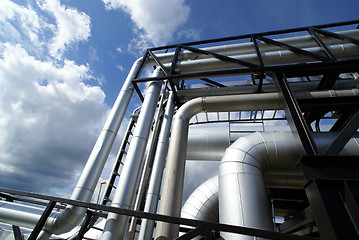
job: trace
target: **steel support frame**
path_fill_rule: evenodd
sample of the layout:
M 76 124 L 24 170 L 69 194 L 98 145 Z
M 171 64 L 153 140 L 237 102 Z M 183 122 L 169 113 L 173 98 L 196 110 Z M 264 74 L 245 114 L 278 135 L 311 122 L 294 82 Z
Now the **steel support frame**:
M 297 69 L 296 75 L 301 75 L 303 71 L 300 65 L 302 65 L 306 68 L 306 72 L 309 73 L 311 69 L 307 64 L 312 65 L 312 63 L 299 64 L 294 66 L 292 64 L 275 66 L 264 66 L 261 56 L 260 50 L 257 44 L 257 39 L 268 44 L 272 44 L 296 53 L 307 56 L 313 59 L 313 68 L 316 68 L 317 62 L 324 63 L 326 70 L 332 72 L 331 68 L 335 67 L 337 62 L 342 62 L 342 60 L 338 60 L 331 52 L 328 46 L 322 40 L 320 35 L 339 39 L 350 42 L 359 46 L 359 40 L 339 34 L 328 31 L 323 29 L 348 25 L 359 24 L 359 20 L 353 20 L 353 21 L 306 27 L 266 32 L 223 38 L 201 41 L 166 46 L 153 48 L 148 49 L 144 55 L 141 69 L 148 57 L 151 57 L 164 72 L 166 76 L 158 77 L 140 78 L 139 73 L 141 70 L 138 71 L 135 78 L 132 82 L 141 100 L 144 99 L 138 87 L 138 83 L 143 82 L 168 79 L 170 83 L 171 89 L 174 92 L 176 105 L 179 104 L 173 80 L 191 78 L 205 79 L 210 76 L 217 76 L 243 74 L 260 74 L 260 80 L 258 86 L 258 91 L 260 93 L 264 76 L 266 72 L 282 71 L 285 72 L 291 68 Z M 174 71 L 178 59 L 178 55 L 183 48 L 200 54 L 209 55 L 220 60 L 233 62 L 242 66 L 237 69 L 214 71 L 208 71 L 184 74 L 179 74 Z M 204 50 L 194 47 L 195 46 L 210 43 L 219 43 L 225 41 L 243 40 L 248 39 L 254 43 L 259 65 L 254 64 Z M 298 32 L 305 32 L 309 33 L 314 39 L 319 47 L 321 47 L 326 56 L 315 54 L 299 48 L 268 38 L 268 36 L 282 34 Z M 164 65 L 160 62 L 156 56 L 155 51 L 172 49 L 170 48 L 176 48 L 175 52 L 169 72 L 165 69 Z M 356 71 L 358 68 L 358 59 L 356 59 L 356 68 L 347 71 L 343 69 L 345 72 Z M 216 86 L 220 87 L 219 82 Z M 323 71 L 318 73 L 322 74 Z
M 24 240 L 24 237 L 21 232 L 19 226 L 17 226 L 13 225 L 12 228 L 13 228 L 14 238 L 16 240 Z
M 3 188 L 0 188 L 0 192 L 20 196 L 45 200 L 50 201 L 49 205 L 44 213 L 42 218 L 39 222 L 39 226 L 44 224 L 44 218 L 46 222 L 48 212 L 52 205 L 57 202 L 85 208 L 89 210 L 108 212 L 111 212 L 139 218 L 145 218 L 157 221 L 167 222 L 174 224 L 190 226 L 196 228 L 205 228 L 207 239 L 209 235 L 208 230 L 222 231 L 240 234 L 278 240 L 315 240 L 316 238 L 288 234 L 258 229 L 230 225 L 189 219 L 168 216 L 126 209 L 85 202 L 69 199 L 21 191 Z M 202 234 L 202 230 L 197 233 Z
M 279 93 L 284 106 L 284 110 L 289 124 L 292 131 L 299 140 L 298 144 L 300 148 L 304 150 L 304 155 L 317 155 L 318 153 L 316 146 L 312 138 L 308 127 L 300 109 L 298 104 L 291 91 L 289 87 L 286 79 L 284 73 L 281 72 L 277 73 L 275 72 L 271 74 Z
M 38 222 L 30 235 L 28 239 L 29 240 L 36 240 L 37 237 L 41 231 L 45 224 L 53 209 L 56 205 L 56 201 L 53 201 L 51 199 L 44 211 Z
M 350 184 L 344 180 L 333 180 L 315 179 L 307 184 L 306 189 L 307 195 L 311 205 L 315 220 L 319 230 L 321 238 L 328 240 L 334 240 L 349 239 L 354 240 L 359 239 L 359 231 L 358 233 L 359 226 L 358 221 L 359 213 L 358 211 L 359 207 L 358 203 L 359 191 L 359 182 L 355 181 Z M 350 186 L 355 184 L 355 188 Z

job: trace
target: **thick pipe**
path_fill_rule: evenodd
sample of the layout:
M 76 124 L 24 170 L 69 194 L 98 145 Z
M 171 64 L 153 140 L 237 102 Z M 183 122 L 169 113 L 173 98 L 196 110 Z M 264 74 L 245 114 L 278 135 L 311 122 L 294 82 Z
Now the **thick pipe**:
M 165 163 L 168 147 L 168 145 L 174 109 L 173 94 L 174 93 L 170 92 L 168 99 L 164 116 L 159 137 L 157 145 L 157 148 L 150 179 L 149 186 L 147 191 L 146 200 L 144 208 L 144 212 L 155 213 L 157 208 L 160 192 L 161 183 L 162 179 L 162 175 Z M 152 234 L 154 226 L 154 220 L 142 219 L 139 235 L 138 239 L 142 240 L 143 239 L 148 240 L 152 239 Z
M 272 170 L 283 172 L 293 172 L 297 163 L 300 159 L 301 155 L 296 146 L 295 141 L 291 132 L 282 132 L 262 133 L 258 132 L 253 134 L 240 138 L 231 145 L 226 151 L 219 166 L 219 215 L 220 223 L 256 228 L 267 230 L 273 230 L 273 226 L 271 208 L 267 193 L 267 189 L 264 177 L 264 173 Z M 355 155 L 359 154 L 359 147 L 356 139 L 351 139 L 342 151 L 342 155 Z M 324 148 L 333 138 L 332 133 L 314 135 L 317 148 Z M 234 239 L 239 240 L 249 240 L 258 239 L 251 236 L 248 236 L 222 232 L 221 237 L 228 240 Z
M 257 110 L 269 110 L 282 109 L 279 99 L 278 93 L 262 93 L 264 94 L 248 95 L 224 96 L 207 97 L 197 98 L 189 101 L 180 108 L 174 118 L 172 133 L 167 159 L 167 165 L 165 169 L 162 193 L 159 211 L 160 214 L 179 217 L 180 211 L 182 197 L 184 173 L 187 145 L 187 140 L 189 121 L 192 116 L 202 111 L 234 111 Z M 179 227 L 167 223 L 159 222 L 157 225 L 155 239 L 172 239 L 178 236 Z M 312 92 L 309 94 L 304 94 L 304 97 L 316 97 L 320 95 L 322 97 L 332 97 L 334 90 L 316 93 Z M 357 93 L 352 90 L 347 93 L 355 96 Z
M 116 207 L 131 209 L 134 197 L 135 197 L 137 184 L 140 176 L 142 163 L 143 163 L 146 147 L 149 136 L 156 107 L 162 83 L 162 81 L 157 81 L 155 82 L 151 82 L 147 89 L 145 97 L 140 114 L 139 115 L 136 128 L 133 135 L 124 166 L 121 173 L 113 201 L 111 206 Z M 128 223 L 128 216 L 109 213 L 104 229 L 101 240 L 114 240 L 123 239 L 125 236 Z M 157 76 L 161 73 L 160 69 L 156 69 L 153 75 Z
M 120 126 L 129 103 L 133 93 L 132 81 L 139 70 L 142 59 L 138 59 L 133 65 L 130 71 L 112 109 L 93 149 L 84 168 L 76 186 L 72 194 L 71 199 L 85 202 L 90 201 L 94 192 L 95 188 L 104 166 Z M 80 223 L 86 211 L 84 208 L 76 207 L 69 205 L 64 211 L 49 219 L 42 233 L 40 234 L 39 239 L 47 239 L 52 233 L 59 234 L 69 231 Z
M 200 220 L 204 221 L 219 222 L 219 213 L 218 190 L 218 176 L 214 176 L 203 183 L 197 188 L 193 192 L 188 198 L 184 204 L 181 211 L 181 217 L 184 218 Z
M 251 182 L 246 182 L 242 179 L 239 179 L 238 175 L 243 175 L 250 174 L 250 172 L 241 173 L 243 169 L 249 169 L 253 166 L 260 164 L 262 175 L 264 175 L 265 187 L 287 187 L 302 188 L 306 181 L 301 170 L 296 164 L 301 156 L 295 146 L 295 141 L 291 132 L 279 132 L 265 133 L 254 133 L 240 138 L 231 146 L 223 157 L 221 164 L 222 172 L 234 172 L 232 178 L 238 179 L 230 179 L 219 188 L 218 176 L 213 177 L 201 184 L 190 196 L 186 201 L 182 208 L 181 217 L 198 220 L 218 222 L 219 212 L 218 197 L 222 196 L 221 199 L 220 211 L 222 222 L 227 224 L 258 228 L 259 223 L 263 221 L 263 212 L 257 210 L 263 208 L 263 203 L 257 197 L 266 194 L 266 189 L 260 189 Z M 349 141 L 339 155 L 359 155 L 359 145 L 356 136 Z M 334 139 L 335 135 L 331 133 L 314 134 L 314 139 L 319 149 L 324 149 L 330 141 Z M 242 216 L 238 222 L 224 222 L 223 218 L 228 218 L 232 220 L 238 216 Z M 222 233 L 223 239 L 230 239 L 236 235 Z M 272 228 L 272 220 L 267 216 L 268 226 Z M 237 191 L 242 191 L 243 195 L 235 195 Z M 234 212 L 241 206 L 241 213 Z M 234 169 L 242 169 L 238 174 Z M 253 239 L 253 237 L 240 236 L 244 238 Z M 242 165 L 234 168 L 235 164 Z M 244 192 L 243 188 L 251 191 Z M 253 199 L 248 199 L 251 194 Z M 238 189 L 237 183 L 241 186 Z M 265 197 L 263 201 L 268 201 Z M 247 183 L 250 187 L 246 188 Z M 254 214 L 255 210 L 259 213 Z M 259 194 L 258 190 L 263 192 Z

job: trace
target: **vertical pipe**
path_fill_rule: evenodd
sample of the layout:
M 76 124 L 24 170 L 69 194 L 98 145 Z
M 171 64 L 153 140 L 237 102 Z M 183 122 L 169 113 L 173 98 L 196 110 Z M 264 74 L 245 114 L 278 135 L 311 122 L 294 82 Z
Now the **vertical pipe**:
M 167 82 L 164 82 L 162 89 L 162 93 L 158 102 L 158 110 L 155 117 L 153 131 L 147 152 L 147 156 L 145 158 L 143 170 L 138 189 L 135 203 L 134 210 L 138 211 L 140 207 L 141 201 L 142 201 L 144 192 L 148 182 L 148 177 L 150 173 L 150 164 L 154 157 L 155 150 L 155 146 L 158 140 L 159 127 L 161 120 L 161 116 L 163 112 L 163 103 L 165 98 L 167 87 Z M 136 231 L 137 219 L 136 217 L 132 217 L 129 229 L 130 234 L 128 238 L 129 240 L 133 240 Z
M 170 133 L 170 129 L 172 121 L 174 109 L 173 97 L 173 93 L 170 92 L 168 99 L 161 129 L 158 141 L 157 148 L 150 180 L 145 203 L 144 212 L 155 213 L 157 208 L 157 203 L 158 203 L 161 184 L 162 178 L 162 174 L 165 163 L 168 146 L 168 141 Z M 152 239 L 152 234 L 154 226 L 154 220 L 142 219 L 140 231 L 138 239 L 143 240 L 143 239 L 148 240 Z
M 140 174 L 149 135 L 161 87 L 161 81 L 155 81 L 150 83 L 146 92 L 146 94 L 138 120 L 136 129 L 135 130 L 131 142 L 126 159 L 118 184 L 113 201 L 111 206 L 130 209 L 136 192 L 136 187 Z M 123 239 L 125 236 L 128 223 L 128 216 L 109 213 L 104 229 L 101 240 L 114 240 Z M 160 70 L 158 69 L 154 72 L 153 76 L 157 76 L 160 74 Z

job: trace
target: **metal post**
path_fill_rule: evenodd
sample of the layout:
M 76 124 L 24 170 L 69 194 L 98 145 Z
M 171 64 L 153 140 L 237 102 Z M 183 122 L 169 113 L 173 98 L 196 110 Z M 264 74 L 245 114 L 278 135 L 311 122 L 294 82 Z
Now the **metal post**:
M 93 211 L 87 210 L 86 216 L 84 221 L 83 222 L 78 234 L 76 238 L 76 240 L 80 240 L 83 239 L 84 234 L 88 231 L 88 228 L 89 224 L 91 221 L 94 215 Z
M 39 234 L 46 222 L 56 204 L 56 202 L 54 201 L 50 201 L 47 206 L 38 222 L 30 235 L 28 239 L 29 240 L 35 240 Z
M 16 226 L 14 225 L 12 226 L 15 240 L 24 240 L 24 238 L 20 230 L 19 226 Z

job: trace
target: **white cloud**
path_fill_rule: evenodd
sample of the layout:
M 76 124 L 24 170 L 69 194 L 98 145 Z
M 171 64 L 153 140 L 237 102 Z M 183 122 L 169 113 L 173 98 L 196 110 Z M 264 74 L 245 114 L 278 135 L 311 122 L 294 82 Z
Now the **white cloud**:
M 90 17 L 83 12 L 79 12 L 75 9 L 65 7 L 65 6 L 60 4 L 59 0 L 40 0 L 36 2 L 42 10 L 49 12 L 55 17 L 56 22 L 56 26 L 55 35 L 48 47 L 51 55 L 57 58 L 60 58 L 63 52 L 69 45 L 80 41 L 84 41 L 88 39 L 91 35 L 90 26 Z
M 124 71 L 124 67 L 121 65 L 117 65 L 116 68 L 121 71 Z
M 16 42 L 24 46 L 34 53 L 39 51 L 45 44 L 43 37 L 43 32 L 53 27 L 47 23 L 44 18 L 43 18 L 36 13 L 30 5 L 26 7 L 19 5 L 14 3 L 9 0 L 3 0 L 0 5 L 0 37 L 1 41 L 5 42 L 9 41 Z
M 127 12 L 131 17 L 137 28 L 136 34 L 138 35 L 138 38 L 132 42 L 134 48 L 147 48 L 147 45 L 163 45 L 173 40 L 174 34 L 178 29 L 182 25 L 188 20 L 190 10 L 189 6 L 185 4 L 184 0 L 103 0 L 107 9 L 113 9 L 120 8 Z
M 4 43 L 0 51 L 0 83 L 1 87 L 0 94 L 0 130 L 1 134 L 0 143 L 0 165 L 1 185 L 12 188 L 20 188 L 29 191 L 48 191 L 54 187 L 62 188 L 72 184 L 84 164 L 100 130 L 104 118 L 110 109 L 104 102 L 105 95 L 99 87 L 85 85 L 84 81 L 92 77 L 88 68 L 83 65 L 77 65 L 72 61 L 67 60 L 62 64 L 56 64 L 50 61 L 40 61 L 29 55 L 27 51 L 19 45 Z
M 116 49 L 119 53 L 123 53 L 123 51 L 121 47 L 117 47 Z
M 90 17 L 83 13 L 71 8 L 67 8 L 60 4 L 59 0 L 37 0 L 35 8 L 39 7 L 44 12 L 36 11 L 29 3 L 26 7 L 15 3 L 9 0 L 2 0 L 0 6 L 0 38 L 2 42 L 15 42 L 20 44 L 26 48 L 30 53 L 38 56 L 49 53 L 53 57 L 60 59 L 65 49 L 80 41 L 85 41 L 91 36 L 90 25 Z M 49 12 L 51 15 L 47 15 Z

